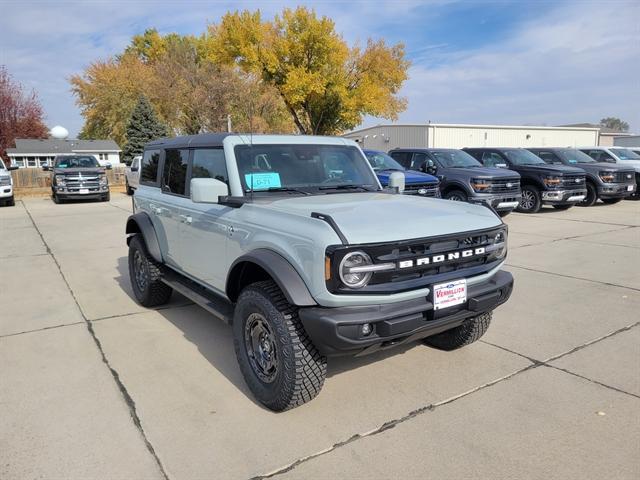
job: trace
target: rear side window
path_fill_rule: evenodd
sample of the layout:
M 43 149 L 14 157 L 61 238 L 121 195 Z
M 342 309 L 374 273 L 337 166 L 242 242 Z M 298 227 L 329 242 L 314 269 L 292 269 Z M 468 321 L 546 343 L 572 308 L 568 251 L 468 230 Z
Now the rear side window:
M 144 152 L 140 170 L 140 183 L 157 186 L 158 176 L 158 168 L 160 157 L 160 150 L 148 150 Z
M 215 149 L 195 149 L 193 155 L 193 162 L 191 178 L 212 178 L 228 184 L 228 177 L 224 152 L 220 147 Z
M 165 159 L 162 177 L 162 189 L 164 192 L 183 196 L 186 195 L 186 183 L 188 168 L 188 164 L 189 150 L 185 149 L 167 149 L 165 152 Z
M 411 161 L 412 153 L 410 152 L 390 152 L 390 156 L 395 160 L 400 163 L 403 167 L 407 169 L 411 167 Z
M 544 163 L 553 164 L 563 164 L 562 160 L 555 154 L 553 152 L 547 151 L 535 151 L 534 154 L 541 158 L 546 162 Z

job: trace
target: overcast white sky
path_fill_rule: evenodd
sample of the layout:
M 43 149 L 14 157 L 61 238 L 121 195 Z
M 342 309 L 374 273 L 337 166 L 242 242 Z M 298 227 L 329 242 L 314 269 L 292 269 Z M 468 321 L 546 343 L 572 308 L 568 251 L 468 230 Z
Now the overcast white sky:
M 566 123 L 595 122 L 606 116 L 618 116 L 631 124 L 631 128 L 640 134 L 640 1 L 619 0 L 601 1 L 462 1 L 292 2 L 223 2 L 101 1 L 65 2 L 0 0 L 0 60 L 19 81 L 38 92 L 46 111 L 49 127 L 61 123 L 75 136 L 84 123 L 69 88 L 68 76 L 81 72 L 91 61 L 120 53 L 133 35 L 153 26 L 163 33 L 172 32 L 198 34 L 227 11 L 240 8 L 261 9 L 267 17 L 287 5 L 306 4 L 333 18 L 346 41 L 364 43 L 368 37 L 387 39 L 390 43 L 403 42 L 413 64 L 402 93 L 409 101 L 408 109 L 399 117 L 402 122 L 474 123 L 554 125 Z M 365 126 L 385 121 L 367 118 Z

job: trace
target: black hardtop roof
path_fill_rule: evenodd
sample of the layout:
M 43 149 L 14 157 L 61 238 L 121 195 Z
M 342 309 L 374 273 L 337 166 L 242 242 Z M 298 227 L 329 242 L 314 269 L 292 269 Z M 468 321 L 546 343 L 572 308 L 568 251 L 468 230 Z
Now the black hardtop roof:
M 161 138 L 150 142 L 146 144 L 145 149 L 150 149 L 155 147 L 170 148 L 181 148 L 198 147 L 211 146 L 216 147 L 221 146 L 224 139 L 233 133 L 207 133 L 203 134 L 165 138 Z

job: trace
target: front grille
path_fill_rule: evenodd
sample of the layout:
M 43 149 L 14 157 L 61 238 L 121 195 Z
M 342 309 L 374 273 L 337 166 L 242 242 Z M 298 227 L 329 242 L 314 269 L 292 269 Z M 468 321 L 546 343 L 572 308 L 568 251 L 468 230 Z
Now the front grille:
M 627 183 L 631 184 L 635 183 L 635 178 L 634 171 L 622 171 L 620 172 L 616 172 L 615 177 L 615 183 Z
M 395 263 L 397 267 L 391 270 L 375 272 L 367 286 L 356 291 L 340 286 L 338 268 L 333 271 L 327 285 L 330 291 L 338 293 L 391 293 L 425 287 L 441 281 L 447 281 L 451 278 L 462 278 L 483 273 L 499 262 L 493 257 L 492 247 L 496 235 L 501 231 L 506 231 L 504 226 L 481 231 L 461 233 L 432 238 L 419 239 L 393 243 L 357 246 L 357 249 L 366 252 L 371 258 L 374 264 Z M 344 256 L 355 248 L 341 247 L 329 248 L 327 254 L 333 256 L 332 265 L 336 268 Z M 418 264 L 427 257 L 431 259 L 428 264 Z M 470 250 L 475 253 L 466 257 L 462 253 Z M 476 248 L 485 248 L 486 252 L 476 253 Z M 445 260 L 436 260 L 435 256 L 444 255 Z M 412 266 L 401 267 L 408 263 Z M 453 257 L 449 258 L 450 253 Z
M 491 188 L 489 189 L 489 193 L 505 194 L 514 193 L 518 193 L 520 190 L 520 178 L 509 178 L 507 179 L 495 179 L 491 180 Z
M 96 175 L 83 175 L 79 174 L 81 175 L 65 176 L 66 189 L 71 192 L 75 191 L 79 191 L 81 189 L 87 189 L 90 191 L 99 191 L 99 177 Z
M 7 176 L 8 177 L 2 176 L 4 177 L 0 177 L 0 186 L 6 186 L 11 185 L 11 178 Z
M 428 197 L 439 197 L 439 185 L 431 183 L 427 183 L 425 184 L 409 184 L 405 185 L 404 194 L 417 195 Z
M 585 185 L 585 174 L 576 174 L 574 175 L 565 175 L 561 177 L 561 183 L 562 187 L 566 188 L 577 187 L 581 187 Z

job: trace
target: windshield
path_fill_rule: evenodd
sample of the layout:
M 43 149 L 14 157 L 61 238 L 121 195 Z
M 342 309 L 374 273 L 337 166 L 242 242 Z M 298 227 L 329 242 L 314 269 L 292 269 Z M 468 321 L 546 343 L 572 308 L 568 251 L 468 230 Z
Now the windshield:
M 405 171 L 404 167 L 391 157 L 385 153 L 381 152 L 373 151 L 366 151 L 364 152 L 374 170 L 375 171 L 394 170 Z
M 624 148 L 614 148 L 616 149 L 612 149 L 613 153 L 621 160 L 640 160 L 640 155 L 636 154 L 632 150 Z
M 504 152 L 507 157 L 512 164 L 516 165 L 528 165 L 545 164 L 545 162 L 540 158 L 527 150 L 521 149 L 515 149 L 511 150 L 505 150 Z
M 63 169 L 66 168 L 85 168 L 100 167 L 95 157 L 91 156 L 65 156 L 56 158 L 55 164 L 55 168 Z
M 483 167 L 481 166 L 483 165 L 466 152 L 459 150 L 442 150 L 440 151 L 431 151 L 432 155 L 434 156 L 441 167 L 447 168 Z
M 288 191 L 297 191 L 301 193 L 319 193 L 319 190 L 357 189 L 364 190 L 378 190 L 377 180 L 358 148 L 338 145 L 325 145 L 289 144 L 287 145 L 236 145 L 235 154 L 240 177 L 245 192 Z
M 597 163 L 593 158 L 577 149 L 572 149 L 568 148 L 557 151 L 558 153 L 565 162 L 570 164 L 585 163 Z
M 6 169 L 5 164 L 4 164 L 2 159 L 0 159 L 0 170 L 2 170 Z

